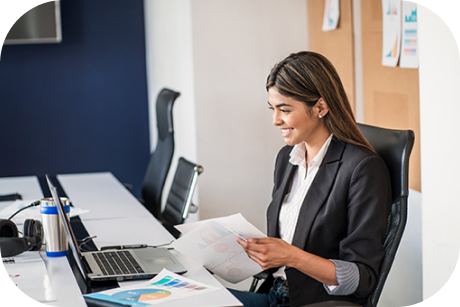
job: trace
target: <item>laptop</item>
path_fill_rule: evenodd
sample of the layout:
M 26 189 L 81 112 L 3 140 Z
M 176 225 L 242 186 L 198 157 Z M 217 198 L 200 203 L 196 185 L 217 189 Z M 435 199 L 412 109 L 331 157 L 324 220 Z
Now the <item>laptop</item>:
M 81 273 L 84 278 L 95 281 L 110 280 L 115 280 L 120 281 L 138 279 L 148 279 L 154 277 L 164 268 L 179 274 L 188 272 L 169 250 L 162 248 L 143 248 L 116 250 L 99 251 L 89 252 L 81 252 L 67 216 L 56 187 L 51 181 L 48 175 L 46 175 L 48 185 L 54 200 L 74 258 Z

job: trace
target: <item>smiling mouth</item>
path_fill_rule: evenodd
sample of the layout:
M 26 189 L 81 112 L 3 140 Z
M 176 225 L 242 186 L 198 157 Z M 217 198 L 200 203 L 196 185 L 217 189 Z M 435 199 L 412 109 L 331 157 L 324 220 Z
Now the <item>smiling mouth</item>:
M 292 128 L 282 128 L 281 131 L 283 137 L 284 137 L 290 134 L 290 132 L 294 129 Z

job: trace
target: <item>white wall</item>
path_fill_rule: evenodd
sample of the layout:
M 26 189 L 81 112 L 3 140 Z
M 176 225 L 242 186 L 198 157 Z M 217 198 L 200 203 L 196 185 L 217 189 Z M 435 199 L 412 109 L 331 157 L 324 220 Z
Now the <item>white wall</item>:
M 460 109 L 458 90 L 460 83 L 460 63 L 458 47 L 451 32 L 442 19 L 430 10 L 418 5 L 419 22 L 420 72 L 421 159 L 422 187 L 423 194 L 422 203 L 423 250 L 423 276 L 424 300 L 438 291 L 446 282 L 451 275 L 457 262 L 460 243 L 460 224 L 458 220 L 460 214 L 458 191 L 460 182 L 458 173 L 460 168 L 459 150 L 459 137 L 458 116 Z
M 175 133 L 175 152 L 164 190 L 163 199 L 164 205 L 179 157 L 183 156 L 193 162 L 198 163 L 197 156 L 197 147 L 194 82 L 193 75 L 193 65 L 191 16 L 191 2 L 187 0 L 144 0 L 145 16 L 146 48 L 147 71 L 149 98 L 149 109 L 151 144 L 152 151 L 155 147 L 157 135 L 155 104 L 158 93 L 164 87 L 180 92 L 181 96 L 176 101 L 173 108 L 173 117 Z M 197 203 L 199 190 L 196 189 L 193 202 Z M 190 218 L 196 221 L 199 212 Z
M 272 125 L 271 112 L 268 108 L 265 86 L 266 78 L 274 64 L 292 52 L 303 50 L 307 48 L 306 4 L 304 0 L 290 0 L 288 6 L 284 1 L 270 0 L 196 0 L 192 2 L 193 44 L 196 112 L 198 161 L 203 164 L 205 171 L 200 179 L 200 193 L 201 219 L 228 215 L 240 212 L 251 222 L 264 232 L 266 228 L 266 209 L 271 199 L 275 155 L 284 144 L 279 130 Z
M 280 132 L 271 124 L 271 113 L 267 107 L 267 95 L 264 88 L 266 77 L 273 65 L 291 52 L 305 50 L 307 46 L 306 4 L 304 0 L 290 0 L 289 5 L 275 0 L 145 0 L 146 31 L 148 75 L 152 144 L 152 150 L 155 145 L 156 127 L 154 106 L 157 93 L 164 85 L 183 93 L 174 106 L 174 120 L 176 143 L 174 163 L 181 154 L 203 165 L 204 171 L 199 180 L 199 213 L 201 219 L 226 215 L 240 212 L 262 230 L 266 230 L 265 213 L 271 194 L 274 161 L 277 151 L 284 145 Z M 172 174 L 170 172 L 165 192 L 169 189 Z
M 272 66 L 290 53 L 308 49 L 306 1 L 302 0 L 290 0 L 287 6 L 285 2 L 273 0 L 145 0 L 146 37 L 152 149 L 155 145 L 156 128 L 154 104 L 157 93 L 164 86 L 180 91 L 182 95 L 174 105 L 174 119 L 176 148 L 174 160 L 183 155 L 203 165 L 204 171 L 198 181 L 199 215 L 191 216 L 187 221 L 223 216 L 240 212 L 262 231 L 266 231 L 266 210 L 271 198 L 274 163 L 276 153 L 284 144 L 279 130 L 272 125 L 271 113 L 268 109 L 265 87 L 266 78 Z M 232 287 L 242 289 L 249 289 L 247 281 Z M 164 191 L 168 191 L 172 175 L 170 173 Z

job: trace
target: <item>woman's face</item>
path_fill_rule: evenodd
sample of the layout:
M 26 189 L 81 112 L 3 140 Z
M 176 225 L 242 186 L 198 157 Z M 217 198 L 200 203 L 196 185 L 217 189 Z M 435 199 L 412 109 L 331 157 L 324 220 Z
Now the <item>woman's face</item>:
M 317 102 L 317 104 L 311 108 L 307 107 L 304 103 L 289 97 L 286 97 L 280 94 L 275 87 L 271 87 L 268 92 L 268 100 L 269 108 L 273 110 L 273 124 L 281 129 L 281 134 L 286 144 L 292 146 L 300 143 L 304 140 L 307 144 L 311 144 L 323 137 L 322 136 L 325 126 L 324 119 L 320 119 L 318 116 L 322 111 Z

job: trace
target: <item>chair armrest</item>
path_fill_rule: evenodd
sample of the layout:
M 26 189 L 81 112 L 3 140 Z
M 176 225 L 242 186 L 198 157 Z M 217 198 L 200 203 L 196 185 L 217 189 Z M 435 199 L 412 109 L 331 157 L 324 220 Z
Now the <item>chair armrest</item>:
M 310 304 L 302 306 L 300 307 L 361 307 L 363 306 L 354 303 L 343 301 L 324 301 L 326 302 L 322 302 Z
M 269 269 L 267 270 L 265 270 L 253 276 L 253 278 L 259 279 L 259 280 L 263 279 L 267 279 L 269 275 L 271 272 L 271 270 Z
M 256 292 L 256 289 L 258 284 L 260 280 L 264 280 L 267 279 L 271 271 L 269 270 L 265 270 L 253 276 L 253 280 L 250 287 L 249 292 Z
M 196 206 L 196 205 L 192 203 L 190 206 L 189 211 L 189 213 L 193 213 L 192 214 L 197 212 L 198 210 L 198 206 Z

